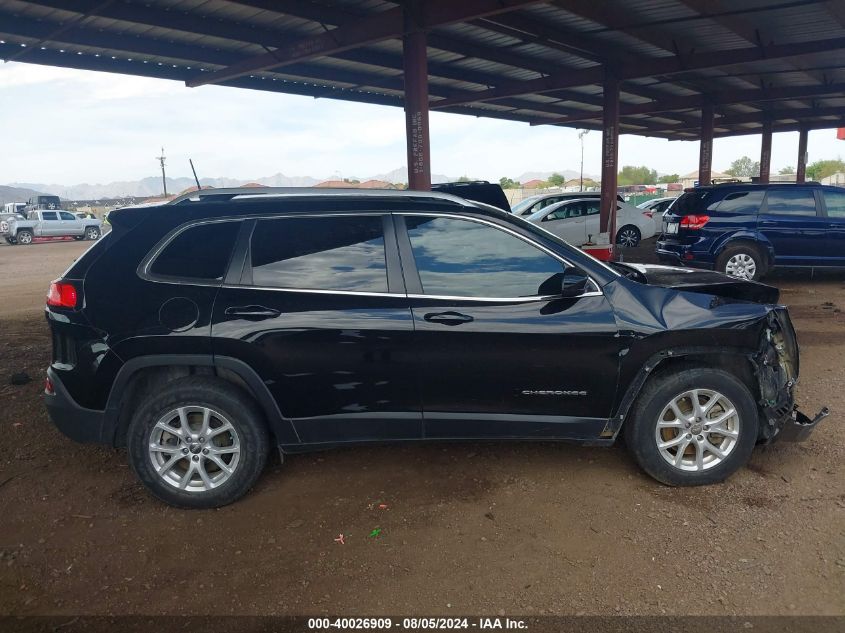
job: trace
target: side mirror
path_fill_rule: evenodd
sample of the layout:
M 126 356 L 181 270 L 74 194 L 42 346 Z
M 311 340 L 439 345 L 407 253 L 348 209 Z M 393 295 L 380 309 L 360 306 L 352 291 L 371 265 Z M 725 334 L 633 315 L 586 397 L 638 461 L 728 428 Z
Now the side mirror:
M 587 290 L 589 279 L 586 275 L 576 268 L 569 267 L 563 274 L 560 293 L 563 298 L 573 298 L 584 294 Z

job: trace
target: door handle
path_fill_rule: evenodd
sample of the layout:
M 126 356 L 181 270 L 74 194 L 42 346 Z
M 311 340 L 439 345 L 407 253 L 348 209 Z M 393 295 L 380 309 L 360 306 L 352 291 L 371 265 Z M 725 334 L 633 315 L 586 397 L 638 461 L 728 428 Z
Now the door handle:
M 228 316 L 237 316 L 249 319 L 261 319 L 278 317 L 282 311 L 258 305 L 249 305 L 247 306 L 234 306 L 226 308 L 223 312 Z
M 761 220 L 760 223 L 763 226 L 777 226 L 779 223 L 777 221 L 767 220 Z
M 454 326 L 470 322 L 474 321 L 474 317 L 453 311 L 446 311 L 448 312 L 436 313 L 428 313 L 424 315 L 424 320 L 428 322 L 441 324 L 450 326 Z

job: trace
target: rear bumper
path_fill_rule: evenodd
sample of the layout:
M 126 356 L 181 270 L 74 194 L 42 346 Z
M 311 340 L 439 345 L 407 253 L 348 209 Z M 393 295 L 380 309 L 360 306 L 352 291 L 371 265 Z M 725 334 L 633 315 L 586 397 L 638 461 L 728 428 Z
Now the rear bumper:
M 661 262 L 676 265 L 682 265 L 710 269 L 714 269 L 714 262 L 701 257 L 703 253 L 698 253 L 692 250 L 692 245 L 669 239 L 660 238 L 656 244 L 656 255 Z
M 66 436 L 78 442 L 112 444 L 114 436 L 114 427 L 109 422 L 105 412 L 82 407 L 76 403 L 67 391 L 56 373 L 50 367 L 47 374 L 53 386 L 53 393 L 44 393 L 43 398 L 50 418 L 54 425 Z

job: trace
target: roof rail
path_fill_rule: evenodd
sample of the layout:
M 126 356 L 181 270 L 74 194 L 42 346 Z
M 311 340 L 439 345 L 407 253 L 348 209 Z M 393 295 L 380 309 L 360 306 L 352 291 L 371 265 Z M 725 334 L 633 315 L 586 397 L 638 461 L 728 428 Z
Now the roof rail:
M 459 197 L 446 193 L 411 190 L 377 189 L 343 188 L 291 187 L 235 187 L 233 188 L 212 188 L 189 192 L 175 198 L 166 204 L 171 205 L 210 199 L 219 200 L 230 200 L 235 198 L 246 197 L 276 196 L 283 197 L 303 196 L 314 197 L 350 196 L 367 197 L 422 197 L 433 198 L 466 204 L 466 201 Z

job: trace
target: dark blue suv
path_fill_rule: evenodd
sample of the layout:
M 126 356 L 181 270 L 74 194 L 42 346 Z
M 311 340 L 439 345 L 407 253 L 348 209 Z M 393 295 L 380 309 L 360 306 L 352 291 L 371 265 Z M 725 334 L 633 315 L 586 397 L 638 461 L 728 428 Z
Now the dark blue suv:
M 732 183 L 690 189 L 679 198 L 664 215 L 662 233 L 657 243 L 657 256 L 664 262 L 713 269 L 736 277 L 758 280 L 774 266 L 795 266 L 806 267 L 845 266 L 845 189 L 815 184 L 756 184 Z

